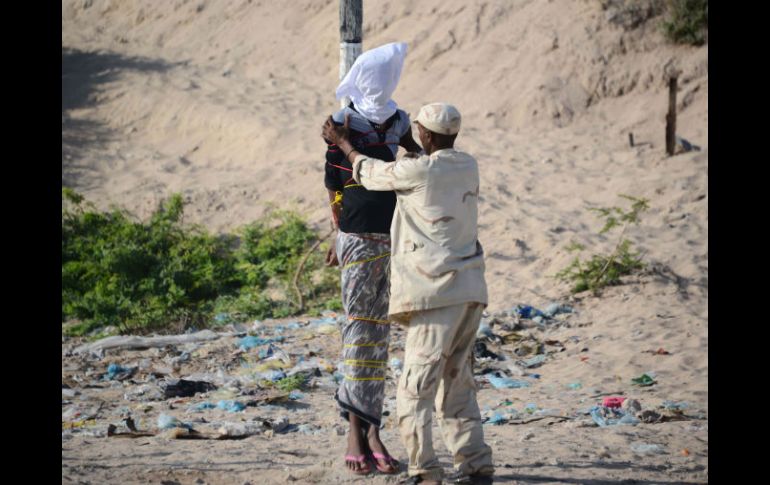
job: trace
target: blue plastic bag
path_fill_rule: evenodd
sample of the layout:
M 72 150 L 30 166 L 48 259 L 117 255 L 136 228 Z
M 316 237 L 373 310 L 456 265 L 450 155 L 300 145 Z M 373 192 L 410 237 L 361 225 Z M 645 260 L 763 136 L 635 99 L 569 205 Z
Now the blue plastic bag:
M 231 412 L 239 412 L 244 410 L 246 406 L 242 403 L 234 400 L 220 400 L 217 404 L 217 408 Z
M 497 389 L 519 388 L 523 388 L 530 387 L 530 382 L 516 380 L 506 377 L 498 377 L 494 375 L 488 375 L 487 378 L 491 385 Z

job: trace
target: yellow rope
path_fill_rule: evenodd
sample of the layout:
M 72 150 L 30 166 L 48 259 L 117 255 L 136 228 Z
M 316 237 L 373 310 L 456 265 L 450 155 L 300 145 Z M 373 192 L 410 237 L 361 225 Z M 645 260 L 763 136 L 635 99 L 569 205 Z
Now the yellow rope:
M 365 260 L 352 262 L 347 264 L 342 268 L 343 270 L 348 268 L 354 265 L 361 264 L 369 262 L 386 257 L 390 256 L 390 252 L 388 252 Z
M 343 193 L 340 191 L 336 191 L 335 193 L 335 197 L 333 201 L 329 204 L 332 205 L 341 204 L 343 196 Z
M 390 322 L 386 320 L 380 320 L 371 318 L 361 317 L 349 316 L 348 318 L 351 320 L 356 320 L 369 322 L 373 323 L 384 324 L 389 324 Z
M 347 348 L 352 347 L 369 347 L 384 346 L 388 344 L 385 342 L 380 342 L 378 343 L 372 343 L 352 344 L 346 344 L 343 346 Z

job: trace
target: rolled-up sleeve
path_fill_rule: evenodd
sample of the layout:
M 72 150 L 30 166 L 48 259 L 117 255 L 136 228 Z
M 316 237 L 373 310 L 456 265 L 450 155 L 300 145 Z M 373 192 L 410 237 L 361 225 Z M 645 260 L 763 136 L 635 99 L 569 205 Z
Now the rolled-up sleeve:
M 353 176 L 356 182 L 364 186 L 367 190 L 380 191 L 410 190 L 424 183 L 425 165 L 420 158 L 403 158 L 393 162 L 388 162 L 358 154 L 354 160 L 353 169 Z

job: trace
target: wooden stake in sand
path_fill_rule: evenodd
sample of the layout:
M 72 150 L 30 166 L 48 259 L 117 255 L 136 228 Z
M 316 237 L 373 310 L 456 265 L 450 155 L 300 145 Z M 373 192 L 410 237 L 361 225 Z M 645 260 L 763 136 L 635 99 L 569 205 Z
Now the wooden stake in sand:
M 666 118 L 666 152 L 671 157 L 674 153 L 676 142 L 676 102 L 677 80 L 677 75 L 672 75 L 669 79 L 669 106 Z
M 340 0 L 340 69 L 340 81 L 344 78 L 348 71 L 362 51 L 362 25 L 363 13 L 362 0 Z M 351 101 L 346 97 L 341 100 L 341 108 L 346 107 Z

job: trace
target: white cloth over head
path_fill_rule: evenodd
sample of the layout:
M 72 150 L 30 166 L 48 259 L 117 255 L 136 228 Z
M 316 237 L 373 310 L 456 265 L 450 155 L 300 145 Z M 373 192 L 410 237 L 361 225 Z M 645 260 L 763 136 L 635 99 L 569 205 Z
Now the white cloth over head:
M 358 57 L 336 90 L 336 96 L 338 100 L 347 96 L 352 100 L 357 111 L 367 119 L 377 124 L 383 123 L 397 111 L 397 105 L 391 98 L 398 84 L 407 50 L 407 43 L 391 43 L 364 52 Z

